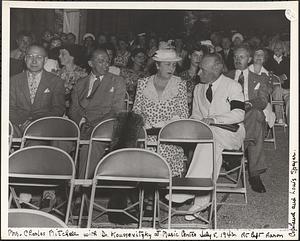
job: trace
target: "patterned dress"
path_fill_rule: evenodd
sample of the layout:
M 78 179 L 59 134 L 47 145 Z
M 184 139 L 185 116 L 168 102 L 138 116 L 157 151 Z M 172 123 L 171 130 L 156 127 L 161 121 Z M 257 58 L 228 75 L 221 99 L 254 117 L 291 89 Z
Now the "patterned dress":
M 182 119 L 188 118 L 188 110 L 187 99 L 186 84 L 178 77 L 172 76 L 164 90 L 160 99 L 159 98 L 153 82 L 155 77 L 154 75 L 139 80 L 137 90 L 136 97 L 133 108 L 133 112 L 140 114 L 144 119 L 145 125 L 152 127 L 161 122 L 167 122 L 176 116 Z M 186 159 L 183 149 L 178 146 L 166 144 L 162 144 L 158 147 L 160 148 L 160 153 L 170 165 L 172 173 L 172 176 L 181 176 L 184 171 L 184 162 Z M 148 142 L 157 142 L 157 136 L 148 136 Z
M 127 51 L 123 54 L 122 54 L 119 52 L 117 52 L 116 57 L 114 59 L 114 65 L 118 67 L 126 67 L 128 63 L 129 59 L 131 55 L 129 51 Z
M 129 99 L 130 101 L 134 101 L 136 93 L 136 91 L 138 80 L 143 78 L 147 76 L 147 73 L 143 71 L 136 71 L 132 69 L 128 68 L 122 68 L 120 74 L 120 76 L 122 76 L 126 82 L 126 90 L 129 95 Z
M 197 84 L 200 83 L 199 78 L 196 78 L 197 75 L 196 74 L 193 78 L 189 73 L 187 69 L 186 71 L 181 72 L 179 75 L 184 82 L 185 80 L 187 87 L 188 104 L 189 110 L 189 115 L 193 114 L 192 113 L 192 107 L 193 99 L 194 89 Z
M 76 65 L 74 69 L 71 71 L 67 70 L 65 66 L 61 69 L 56 72 L 56 73 L 65 83 L 65 94 L 66 104 L 68 108 L 71 95 L 71 91 L 72 91 L 74 85 L 78 80 L 87 76 L 88 75 L 84 69 Z

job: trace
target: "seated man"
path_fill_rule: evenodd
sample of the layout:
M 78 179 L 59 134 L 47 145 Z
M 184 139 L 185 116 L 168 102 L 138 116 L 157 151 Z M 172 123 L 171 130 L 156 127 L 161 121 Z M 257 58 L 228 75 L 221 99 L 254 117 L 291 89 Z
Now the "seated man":
M 10 89 L 9 118 L 13 125 L 15 137 L 21 137 L 26 127 L 33 121 L 40 118 L 50 116 L 61 116 L 65 113 L 64 82 L 55 75 L 48 72 L 43 69 L 45 61 L 47 60 L 47 54 L 44 48 L 36 45 L 32 45 L 27 49 L 25 57 L 26 71 L 16 75 L 10 79 Z
M 246 131 L 246 137 L 245 150 L 248 149 L 248 159 L 249 181 L 252 188 L 255 192 L 262 193 L 267 192 L 261 180 L 260 175 L 266 171 L 265 157 L 264 152 L 264 142 L 265 116 L 263 111 L 266 107 L 268 102 L 268 89 L 264 81 L 263 77 L 248 70 L 248 65 L 251 61 L 250 50 L 246 45 L 235 48 L 234 55 L 234 62 L 236 70 L 231 71 L 226 75 L 241 84 L 245 98 L 245 118 L 244 122 Z
M 244 108 L 244 98 L 241 86 L 233 80 L 227 77 L 222 74 L 223 66 L 222 57 L 218 54 L 210 54 L 205 55 L 200 65 L 200 72 L 199 72 L 201 83 L 196 86 L 194 92 L 193 109 L 191 118 L 199 120 L 209 124 L 215 123 L 222 124 L 240 124 L 236 133 L 216 126 L 210 126 L 214 134 L 216 143 L 216 166 L 215 173 L 217 179 L 222 163 L 222 151 L 225 149 L 234 149 L 238 150 L 241 147 L 245 137 L 245 131 L 243 123 L 245 113 Z M 185 177 L 202 178 L 207 178 L 211 177 L 213 168 L 212 149 L 211 144 L 198 144 L 195 150 L 193 158 L 187 173 Z M 203 195 L 195 197 L 194 205 L 189 209 L 192 211 L 207 207 L 210 199 L 210 195 Z M 180 198 L 180 194 L 174 194 L 173 201 L 177 203 L 176 199 L 188 199 L 194 196 L 184 195 Z M 192 220 L 196 218 L 191 215 L 184 217 L 188 220 Z
M 14 137 L 22 137 L 24 131 L 29 124 L 33 121 L 40 118 L 50 116 L 62 116 L 65 112 L 64 82 L 55 75 L 44 70 L 44 64 L 47 59 L 47 53 L 43 47 L 36 45 L 32 45 L 27 49 L 25 57 L 26 71 L 16 75 L 10 79 L 10 91 L 9 114 L 9 118 L 14 128 Z M 50 211 L 55 202 L 55 195 L 54 191 L 46 190 L 43 195 L 43 200 L 50 200 L 50 204 L 43 202 L 41 206 L 43 207 L 49 206 L 45 211 Z M 35 140 L 25 144 L 33 145 L 44 143 L 44 142 Z M 20 198 L 28 195 L 21 193 Z
M 10 76 L 16 75 L 17 74 L 23 72 L 23 71 L 25 67 L 24 60 L 27 49 L 31 44 L 32 42 L 32 38 L 31 33 L 24 31 L 22 31 L 18 33 L 16 41 L 17 45 L 17 48 L 11 51 L 10 54 Z
M 89 139 L 93 130 L 96 125 L 105 120 L 113 117 L 124 109 L 124 101 L 126 88 L 125 83 L 121 77 L 108 72 L 109 64 L 109 57 L 106 51 L 101 49 L 94 50 L 88 63 L 92 70 L 89 76 L 79 80 L 74 87 L 72 92 L 70 109 L 69 114 L 70 119 L 74 120 L 81 128 L 81 139 Z M 91 155 L 91 161 L 88 175 L 89 179 L 93 176 L 94 170 L 105 151 L 105 145 L 102 143 L 94 143 L 93 147 L 93 151 Z M 87 159 L 88 146 L 84 145 L 80 151 L 79 164 L 79 178 L 84 178 Z

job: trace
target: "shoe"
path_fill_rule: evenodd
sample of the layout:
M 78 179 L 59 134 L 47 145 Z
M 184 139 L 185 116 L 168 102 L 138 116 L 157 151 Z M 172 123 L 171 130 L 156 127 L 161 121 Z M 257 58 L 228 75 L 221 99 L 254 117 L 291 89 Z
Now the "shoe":
M 189 200 L 194 198 L 195 196 L 196 195 L 186 194 L 172 194 L 172 202 L 179 203 L 183 203 Z M 169 194 L 168 193 L 165 197 L 168 201 L 169 199 Z
M 249 178 L 249 182 L 253 191 L 260 193 L 265 193 L 266 191 L 265 186 L 263 184 L 259 175 L 255 176 Z
M 194 215 L 185 215 L 185 217 L 184 217 L 186 221 L 192 221 L 196 219 L 197 217 L 199 220 L 200 214 L 200 212 L 202 212 L 206 210 L 210 204 L 208 203 L 204 204 L 204 205 L 200 207 L 201 206 L 195 205 L 191 206 L 188 211 L 194 211 L 198 209 L 200 210 L 198 212 L 193 214 Z
M 40 210 L 46 212 L 50 212 L 52 210 L 56 203 L 56 199 L 55 192 L 52 190 L 48 190 L 44 191 L 42 200 L 40 206 Z
M 279 124 L 283 124 L 283 119 L 278 119 L 277 123 Z

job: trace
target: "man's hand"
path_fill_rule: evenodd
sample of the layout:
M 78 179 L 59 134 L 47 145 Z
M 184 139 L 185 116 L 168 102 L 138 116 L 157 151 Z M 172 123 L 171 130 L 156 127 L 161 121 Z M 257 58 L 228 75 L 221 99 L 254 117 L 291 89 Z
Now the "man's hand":
M 214 119 L 212 118 L 203 118 L 201 121 L 209 125 L 209 124 L 214 123 L 215 123 Z

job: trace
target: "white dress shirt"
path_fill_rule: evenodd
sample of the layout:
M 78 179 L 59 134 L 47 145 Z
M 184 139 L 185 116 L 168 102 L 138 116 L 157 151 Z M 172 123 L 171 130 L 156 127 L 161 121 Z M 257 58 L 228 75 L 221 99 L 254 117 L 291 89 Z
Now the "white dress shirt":
M 244 82 L 244 93 L 245 101 L 248 101 L 249 100 L 248 91 L 248 78 L 249 72 L 248 68 L 243 70 Z M 234 81 L 235 79 L 237 82 L 241 73 L 241 70 L 236 70 L 235 75 Z

